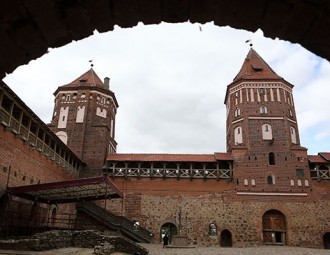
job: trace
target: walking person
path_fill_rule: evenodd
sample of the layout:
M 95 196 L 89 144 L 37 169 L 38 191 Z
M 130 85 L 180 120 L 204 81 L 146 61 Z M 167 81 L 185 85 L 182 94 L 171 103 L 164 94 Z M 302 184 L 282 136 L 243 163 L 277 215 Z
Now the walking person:
M 165 234 L 165 236 L 163 238 L 163 248 L 165 248 L 169 243 L 169 238 L 167 234 Z

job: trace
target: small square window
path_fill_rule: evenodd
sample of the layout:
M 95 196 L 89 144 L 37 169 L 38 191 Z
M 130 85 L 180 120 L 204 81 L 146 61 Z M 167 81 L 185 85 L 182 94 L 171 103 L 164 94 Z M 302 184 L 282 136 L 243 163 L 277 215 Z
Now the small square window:
M 296 176 L 304 176 L 304 172 L 303 169 L 296 169 Z

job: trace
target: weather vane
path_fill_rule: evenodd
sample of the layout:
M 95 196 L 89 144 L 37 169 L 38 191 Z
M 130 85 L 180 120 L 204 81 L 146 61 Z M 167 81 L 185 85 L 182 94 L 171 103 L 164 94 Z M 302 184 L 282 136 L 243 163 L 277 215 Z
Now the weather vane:
M 89 62 L 91 63 L 91 67 L 92 69 L 94 65 L 93 64 L 93 60 L 89 60 Z
M 249 42 L 251 44 L 249 44 L 251 48 L 253 46 L 252 41 L 253 40 L 249 39 L 244 42 L 247 43 Z

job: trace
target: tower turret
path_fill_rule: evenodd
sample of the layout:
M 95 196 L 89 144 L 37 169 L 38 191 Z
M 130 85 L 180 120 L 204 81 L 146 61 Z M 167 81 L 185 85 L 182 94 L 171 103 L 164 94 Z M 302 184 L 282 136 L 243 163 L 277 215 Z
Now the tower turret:
M 292 93 L 293 85 L 289 83 L 275 73 L 267 63 L 251 48 L 239 72 L 231 84 L 228 85 L 226 95 L 225 102 L 227 109 L 227 151 L 231 151 L 236 148 L 245 147 L 249 150 L 272 148 L 276 145 L 276 148 L 280 150 L 287 150 L 300 144 L 297 121 Z
M 308 188 L 309 184 L 307 157 L 307 149 L 300 146 L 300 141 L 297 120 L 292 92 L 293 86 L 275 73 L 272 69 L 258 54 L 255 50 L 251 48 L 238 74 L 227 88 L 225 100 L 227 111 L 227 151 L 231 153 L 235 161 L 235 169 L 234 174 L 241 189 L 246 190 L 279 191 L 286 192 L 302 185 L 304 177 Z
M 107 155 L 116 151 L 115 130 L 115 120 L 118 104 L 114 93 L 109 88 L 109 78 L 105 79 L 105 85 L 97 75 L 92 68 L 70 83 L 59 87 L 54 93 L 55 99 L 55 103 L 52 120 L 50 126 L 52 129 L 70 148 L 78 156 L 87 164 L 87 171 L 84 175 L 96 175 L 102 173 L 102 167 Z

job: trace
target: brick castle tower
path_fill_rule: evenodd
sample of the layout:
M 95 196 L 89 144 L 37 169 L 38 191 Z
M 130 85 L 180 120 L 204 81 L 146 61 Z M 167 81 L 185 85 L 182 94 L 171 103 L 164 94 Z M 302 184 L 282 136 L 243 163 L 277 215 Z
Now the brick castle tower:
M 305 195 L 309 188 L 310 180 L 308 170 L 307 149 L 300 146 L 298 127 L 292 91 L 293 85 L 286 81 L 275 73 L 267 63 L 251 48 L 239 72 L 232 83 L 228 85 L 225 100 L 227 111 L 227 151 L 231 153 L 235 161 L 234 170 L 234 179 L 237 179 L 238 190 L 242 192 L 248 191 L 255 192 L 280 192 L 289 193 L 298 191 Z
M 107 155 L 116 151 L 115 130 L 115 120 L 118 104 L 114 93 L 109 88 L 110 78 L 105 78 L 103 83 L 92 68 L 69 84 L 61 86 L 54 92 L 55 100 L 53 116 L 50 126 L 53 132 L 57 134 L 79 158 L 85 162 L 87 166 L 85 172 L 80 174 L 84 176 L 99 175 L 102 171 L 103 165 Z

